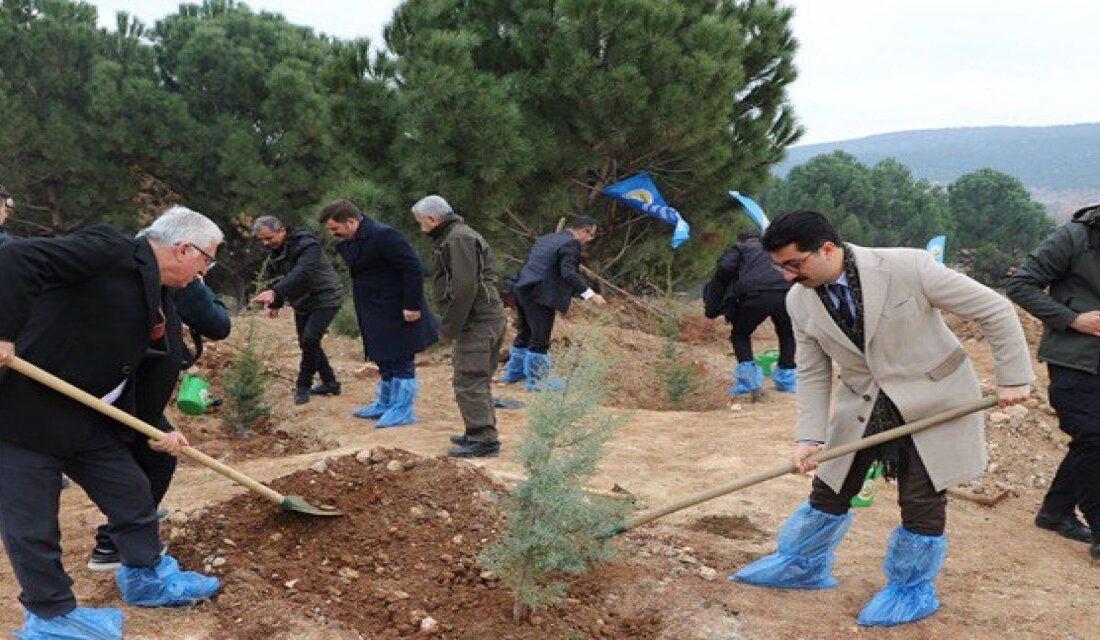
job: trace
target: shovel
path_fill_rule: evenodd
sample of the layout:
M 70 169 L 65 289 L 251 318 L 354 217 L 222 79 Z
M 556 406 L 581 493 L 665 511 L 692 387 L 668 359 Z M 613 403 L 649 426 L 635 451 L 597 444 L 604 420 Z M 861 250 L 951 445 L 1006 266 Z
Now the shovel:
M 165 433 L 130 414 L 119 409 L 26 361 L 17 356 L 7 365 L 16 371 L 140 432 L 154 440 L 159 440 L 165 437 Z M 340 516 L 345 514 L 336 510 L 325 510 L 312 505 L 302 497 L 284 495 L 201 452 L 189 446 L 180 451 L 186 456 L 262 496 L 285 510 L 316 516 Z
M 792 463 L 786 463 L 764 471 L 714 487 L 708 490 L 693 494 L 654 509 L 650 512 L 633 517 L 601 537 L 611 537 L 675 512 L 753 485 L 784 475 L 796 472 L 798 468 Z M 820 451 L 806 459 L 813 461 L 822 462 L 836 458 L 933 427 L 960 417 L 995 406 L 998 400 L 991 398 L 984 398 L 966 405 L 919 420 L 837 447 Z

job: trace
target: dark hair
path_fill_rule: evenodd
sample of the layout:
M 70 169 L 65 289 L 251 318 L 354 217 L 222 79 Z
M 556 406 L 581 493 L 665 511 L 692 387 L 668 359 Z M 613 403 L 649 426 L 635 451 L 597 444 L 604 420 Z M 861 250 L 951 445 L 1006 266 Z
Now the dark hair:
M 342 223 L 352 219 L 356 219 L 363 215 L 357 206 L 348 200 L 344 199 L 339 199 L 327 205 L 320 210 L 318 217 L 318 221 L 323 224 L 331 219 L 337 222 Z
M 569 223 L 568 228 L 573 229 L 584 229 L 598 225 L 595 219 L 586 215 L 582 215 L 577 217 Z
M 775 251 L 793 242 L 800 251 L 817 251 L 826 241 L 830 241 L 835 245 L 841 245 L 840 236 L 825 216 L 819 212 L 808 210 L 799 210 L 782 213 L 771 222 L 762 238 L 762 245 L 766 251 Z
M 752 239 L 758 239 L 761 237 L 761 233 L 759 229 L 753 227 L 740 231 L 737 236 L 738 241 L 746 241 Z

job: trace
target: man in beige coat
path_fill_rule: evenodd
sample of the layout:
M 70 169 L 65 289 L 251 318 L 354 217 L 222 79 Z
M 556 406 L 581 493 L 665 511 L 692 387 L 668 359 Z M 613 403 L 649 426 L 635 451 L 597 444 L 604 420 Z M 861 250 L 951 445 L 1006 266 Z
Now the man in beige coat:
M 790 517 L 779 534 L 778 551 L 737 572 L 731 579 L 753 585 L 790 588 L 824 588 L 837 585 L 830 572 L 834 551 L 851 522 L 849 506 L 871 464 L 882 462 L 888 477 L 898 479 L 902 524 L 890 535 L 884 568 L 888 583 L 861 612 L 858 623 L 867 626 L 890 626 L 924 618 L 939 609 L 932 584 L 946 553 L 946 488 L 983 474 L 988 460 L 981 413 L 971 414 L 938 427 L 817 465 L 805 459 L 823 446 L 832 448 L 980 399 L 980 386 L 965 350 L 943 320 L 940 309 L 978 322 L 993 352 L 998 401 L 1003 406 L 1027 400 L 1034 375 L 1026 342 L 1015 312 L 1006 299 L 971 278 L 943 266 L 923 250 L 865 248 L 843 243 L 823 214 L 797 210 L 777 217 L 763 237 L 763 245 L 787 280 L 800 284 L 786 298 L 797 342 L 798 412 L 793 462 L 803 472 L 816 471 L 809 500 Z M 833 364 L 839 369 L 839 382 L 833 390 Z

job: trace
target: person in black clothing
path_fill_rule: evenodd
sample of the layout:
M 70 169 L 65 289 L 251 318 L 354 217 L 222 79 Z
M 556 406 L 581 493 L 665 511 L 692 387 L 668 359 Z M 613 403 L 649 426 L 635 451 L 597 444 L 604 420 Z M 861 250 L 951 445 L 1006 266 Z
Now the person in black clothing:
M 211 596 L 220 587 L 217 579 L 179 570 L 176 560 L 163 553 L 150 481 L 134 459 L 130 444 L 139 434 L 42 384 L 6 368 L 0 370 L 0 534 L 21 590 L 19 600 L 26 610 L 22 637 L 61 637 L 78 629 L 80 637 L 121 638 L 122 614 L 119 610 L 77 607 L 71 580 L 63 568 L 57 521 L 62 472 L 79 485 L 106 515 L 123 563 L 115 577 L 125 602 L 136 606 L 186 605 Z M 167 323 L 175 314 L 167 287 L 181 288 L 208 269 L 222 237 L 221 231 L 203 215 L 177 206 L 160 217 L 143 238 L 129 238 L 108 227 L 96 226 L 59 238 L 35 238 L 10 243 L 0 250 L 0 366 L 9 363 L 15 354 L 128 413 L 137 415 L 147 390 L 138 391 L 138 373 L 150 350 L 166 351 Z M 175 455 L 188 443 L 183 434 L 170 433 L 149 447 Z
M 778 365 L 772 375 L 776 390 L 793 393 L 796 389 L 795 340 L 790 318 L 786 312 L 785 297 L 791 286 L 773 267 L 771 259 L 760 243 L 760 232 L 754 228 L 741 232 L 738 236 L 738 243 L 730 247 L 720 256 L 715 273 L 707 288 L 708 306 L 707 317 L 723 315 L 731 325 L 731 341 L 738 364 L 733 372 L 734 385 L 729 388 L 729 395 L 751 394 L 754 399 L 762 395 L 763 373 L 760 367 L 755 363 L 751 339 L 752 334 L 765 319 L 771 318 L 778 338 L 780 351 Z
M 537 392 L 548 377 L 552 366 L 548 351 L 556 312 L 567 313 L 574 295 L 601 305 L 605 303 L 604 298 L 592 290 L 577 270 L 582 251 L 582 245 L 592 241 L 597 234 L 597 223 L 589 216 L 580 216 L 573 221 L 565 231 L 545 235 L 538 238 L 518 278 L 514 288 L 518 314 L 518 332 L 511 349 L 505 381 L 519 382 L 514 376 L 509 376 L 507 372 L 516 370 L 521 359 L 523 363 L 522 375 L 525 380 L 524 389 Z
M 343 284 L 325 255 L 316 234 L 308 228 L 287 229 L 280 220 L 272 216 L 263 216 L 256 219 L 253 226 L 255 237 L 272 253 L 265 276 L 272 285 L 252 298 L 252 302 L 264 305 L 273 318 L 282 306 L 287 303 L 295 310 L 295 325 L 302 354 L 294 396 L 294 404 L 305 404 L 311 395 L 340 395 L 341 387 L 321 345 L 323 336 L 339 310 L 345 295 Z M 315 373 L 320 375 L 321 384 L 311 388 Z
M 164 340 L 164 350 L 150 348 L 139 366 L 135 379 L 137 417 L 166 432 L 173 432 L 174 428 L 164 415 L 164 410 L 177 383 L 179 371 L 191 368 L 201 351 L 202 339 L 220 340 L 229 337 L 231 322 L 227 308 L 199 277 L 183 288 L 169 289 L 167 296 L 172 303 L 165 306 L 167 328 Z M 138 465 L 148 478 L 159 518 L 167 513 L 159 506 L 169 487 L 177 465 L 177 457 L 150 448 L 148 439 L 137 438 L 128 443 Z M 121 565 L 121 557 L 108 525 L 104 524 L 97 528 L 94 545 L 87 567 L 93 571 L 113 571 Z M 196 353 L 192 354 L 184 343 L 181 322 L 189 327 L 196 342 Z M 178 318 L 171 315 L 172 306 Z

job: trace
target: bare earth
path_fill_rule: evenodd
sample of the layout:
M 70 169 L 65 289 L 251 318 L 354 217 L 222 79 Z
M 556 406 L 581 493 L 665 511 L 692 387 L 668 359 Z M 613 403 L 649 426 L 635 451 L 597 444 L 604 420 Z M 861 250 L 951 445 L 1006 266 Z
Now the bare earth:
M 725 581 L 725 576 L 774 548 L 775 534 L 787 515 L 806 497 L 810 479 L 788 475 L 664 518 L 624 536 L 622 558 L 575 585 L 578 603 L 647 624 L 645 632 L 603 631 L 604 620 L 565 635 L 541 634 L 546 638 L 642 637 L 683 640 L 759 638 L 1095 638 L 1100 624 L 1100 567 L 1090 566 L 1086 546 L 1035 528 L 1031 521 L 1066 443 L 1045 403 L 1045 372 L 1036 365 L 1042 379 L 1027 415 L 998 416 L 987 423 L 994 468 L 965 491 L 982 498 L 1008 491 L 1008 497 L 992 508 L 959 498 L 949 500 L 948 559 L 937 583 L 943 608 L 928 620 L 894 629 L 858 629 L 854 619 L 865 602 L 882 586 L 881 563 L 887 537 L 898 522 L 895 487 L 880 484 L 874 507 L 860 511 L 836 558 L 837 589 L 813 592 L 756 589 Z M 606 491 L 616 485 L 637 496 L 642 510 L 783 462 L 789 453 L 794 415 L 793 396 L 771 392 L 762 404 L 733 403 L 725 396 L 731 364 L 724 324 L 688 319 L 681 344 L 701 386 L 682 401 L 685 410 L 668 410 L 660 381 L 650 372 L 665 342 L 629 308 L 583 311 L 561 322 L 556 338 L 563 343 L 587 340 L 595 330 L 604 334 L 613 363 L 611 408 L 629 419 L 610 446 L 592 487 Z M 274 426 L 286 434 L 242 443 L 225 435 L 217 416 L 173 417 L 196 445 L 266 482 L 317 463 L 380 446 L 432 458 L 446 451 L 448 434 L 462 432 L 451 393 L 449 361 L 444 350 L 430 352 L 420 362 L 421 396 L 417 406 L 418 425 L 378 431 L 349 413 L 372 396 L 375 378 L 353 375 L 363 364 L 359 341 L 329 336 L 325 344 L 344 385 L 344 395 L 293 407 L 287 381 L 275 380 L 269 396 L 275 407 Z M 102 518 L 78 488 L 63 494 L 61 518 L 67 564 L 80 600 L 99 606 L 121 606 L 110 574 L 95 574 L 84 568 L 93 528 Z M 190 609 L 148 610 L 126 607 L 128 638 L 245 638 L 220 616 L 218 600 Z M 183 464 L 165 503 L 174 513 L 164 531 L 204 509 L 215 509 L 243 491 L 223 478 L 193 464 Z M 414 625 L 379 636 L 346 622 L 329 624 L 288 612 L 274 638 L 419 637 Z M 290 317 L 255 320 L 274 370 L 289 376 L 298 360 Z M 475 462 L 505 484 L 521 472 L 510 455 L 522 425 L 524 411 L 498 411 L 504 451 L 500 458 Z M 13 631 L 23 623 L 17 585 L 6 562 L 0 564 L 0 587 L 7 596 L 0 611 L 0 628 Z M 956 323 L 983 381 L 990 379 L 990 353 L 969 326 Z M 205 366 L 220 369 L 241 331 L 225 345 L 215 345 Z M 513 634 L 444 631 L 439 637 L 530 637 L 518 626 Z M 200 541 L 182 536 L 176 551 L 182 558 L 199 552 Z M 524 399 L 523 391 L 514 387 L 494 386 L 499 397 Z M 547 618 L 570 615 L 568 602 L 540 613 Z M 776 345 L 764 331 L 757 348 Z M 356 583 L 364 590 L 375 588 L 370 576 Z M 405 532 L 413 537 L 417 524 L 410 517 Z M 540 617 L 541 629 L 557 628 Z M 495 620 L 508 612 L 492 611 Z

